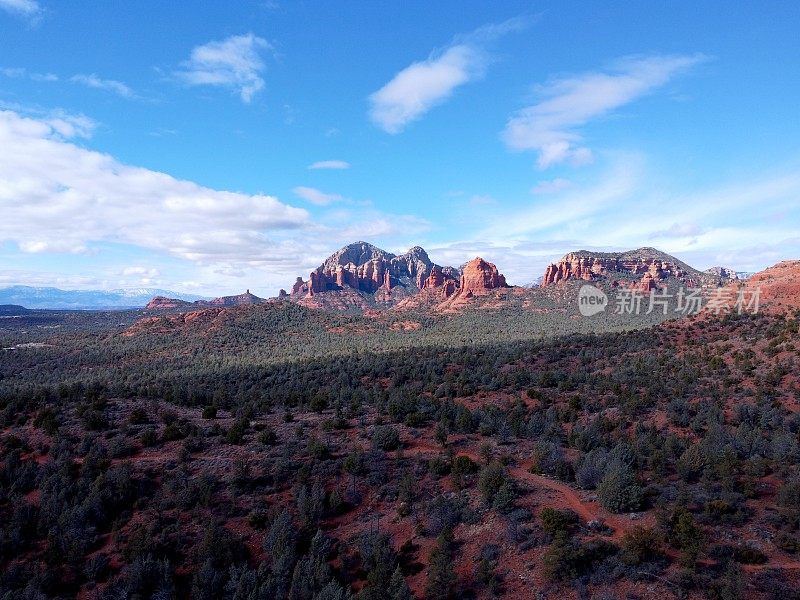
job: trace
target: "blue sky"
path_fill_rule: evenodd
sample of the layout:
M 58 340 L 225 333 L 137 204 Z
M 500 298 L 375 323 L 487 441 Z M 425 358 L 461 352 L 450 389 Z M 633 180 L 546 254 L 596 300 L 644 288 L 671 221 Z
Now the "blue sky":
M 0 271 L 0 284 L 55 285 L 66 288 L 161 287 L 213 295 L 250 290 L 272 296 L 344 243 L 364 239 L 395 252 L 420 244 L 440 263 L 458 265 L 478 254 L 497 264 L 513 284 L 534 280 L 549 262 L 579 247 L 612 250 L 655 245 L 700 268 L 721 264 L 753 271 L 800 255 L 800 5 L 793 2 L 517 2 L 161 2 L 0 0 Z

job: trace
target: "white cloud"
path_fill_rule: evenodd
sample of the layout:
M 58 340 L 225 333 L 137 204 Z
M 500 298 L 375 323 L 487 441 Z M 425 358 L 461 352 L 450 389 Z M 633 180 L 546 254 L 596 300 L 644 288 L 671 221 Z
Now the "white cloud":
M 292 190 L 295 195 L 313 204 L 320 206 L 324 206 L 343 200 L 342 196 L 338 194 L 325 193 L 315 188 L 303 186 L 297 186 Z
M 70 81 L 84 85 L 91 88 L 109 91 L 122 97 L 129 98 L 134 97 L 134 92 L 129 86 L 119 81 L 108 79 L 102 79 L 94 74 L 87 75 L 79 74 L 70 78 Z
M 8 67 L 0 69 L 0 73 L 7 77 L 14 78 L 24 77 L 26 74 L 26 70 L 23 68 L 11 68 Z
M 132 266 L 123 268 L 120 274 L 127 277 L 131 276 L 135 276 L 151 278 L 157 277 L 160 275 L 160 271 L 156 268 L 145 267 L 141 266 Z
M 506 144 L 513 150 L 534 150 L 538 152 L 538 167 L 545 168 L 561 163 L 580 165 L 592 161 L 591 149 L 581 145 L 583 140 L 577 129 L 587 123 L 635 100 L 664 85 L 676 76 L 705 60 L 704 55 L 647 56 L 620 59 L 604 72 L 589 72 L 553 80 L 537 89 L 540 101 L 517 112 L 509 120 L 503 133 Z
M 797 233 L 800 222 L 800 178 L 794 165 L 753 180 L 728 181 L 691 193 L 670 190 L 647 165 L 644 157 L 633 154 L 610 155 L 610 167 L 595 179 L 584 184 L 574 183 L 556 196 L 536 198 L 532 206 L 511 208 L 500 206 L 482 220 L 482 227 L 446 246 L 442 251 L 445 256 L 460 257 L 477 252 L 491 257 L 513 282 L 528 282 L 542 274 L 547 264 L 573 250 L 619 251 L 654 245 L 697 268 L 726 265 L 747 271 L 760 270 L 780 260 L 800 257 L 800 238 Z
M 201 262 L 250 261 L 267 263 L 289 250 L 275 242 L 292 230 L 309 226 L 307 211 L 286 205 L 271 196 L 245 194 L 214 190 L 155 171 L 124 165 L 109 156 L 79 147 L 66 139 L 83 134 L 81 123 L 64 115 L 60 118 L 39 119 L 25 118 L 12 111 L 0 111 L 0 208 L 4 216 L 0 223 L 0 240 L 15 242 L 24 252 L 52 252 L 87 253 L 95 243 L 121 243 L 162 251 L 178 257 Z
M 364 238 L 384 245 L 401 236 L 411 236 L 430 227 L 426 220 L 404 214 L 387 214 L 364 205 L 355 210 L 327 210 L 323 220 L 315 223 L 306 210 L 290 206 L 273 197 L 215 190 L 159 172 L 122 164 L 113 157 L 78 146 L 73 139 L 90 135 L 95 123 L 83 115 L 70 115 L 61 111 L 27 110 L 0 110 L 0 243 L 11 243 L 10 260 L 16 267 L 14 273 L 0 269 L 0 282 L 27 283 L 35 280 L 55 285 L 97 274 L 98 254 L 108 269 L 104 279 L 91 287 L 121 287 L 138 277 L 138 282 L 159 280 L 159 286 L 185 290 L 190 283 L 209 296 L 241 292 L 247 286 L 261 295 L 273 294 L 313 268 L 339 246 Z M 50 272 L 58 259 L 60 276 Z M 54 253 L 73 255 L 56 259 Z
M 32 116 L 52 128 L 54 133 L 63 138 L 90 138 L 97 127 L 97 122 L 85 115 L 69 113 L 61 109 L 54 109 L 50 110 L 39 107 L 24 106 L 16 103 L 11 103 L 0 101 L 0 113 L 4 110 L 17 114 Z
M 327 235 L 331 236 L 342 244 L 350 243 L 356 240 L 372 240 L 380 245 L 379 241 L 400 237 L 407 239 L 429 230 L 431 226 L 429 221 L 415 215 L 406 215 L 386 214 L 373 209 L 363 208 L 356 210 L 344 208 L 328 212 L 325 216 L 325 222 L 328 229 Z M 327 255 L 332 251 L 328 248 Z
M 572 181 L 562 178 L 556 178 L 552 180 L 544 180 L 539 182 L 531 189 L 531 193 L 536 194 L 548 194 L 557 193 L 566 189 L 572 186 Z
M 81 114 L 71 114 L 61 110 L 55 110 L 42 119 L 54 132 L 63 138 L 90 138 L 97 127 L 97 123 L 93 119 Z
M 308 166 L 308 169 L 315 170 L 323 169 L 340 170 L 347 169 L 351 166 L 349 162 L 341 160 L 323 160 L 321 161 L 317 161 Z
M 243 102 L 249 103 L 257 92 L 263 89 L 265 83 L 261 75 L 265 67 L 260 53 L 271 48 L 269 42 L 251 33 L 233 36 L 220 41 L 213 41 L 194 48 L 191 53 L 190 59 L 182 64 L 182 70 L 175 72 L 177 76 L 190 85 L 210 85 L 230 88 L 238 92 Z
M 472 206 L 477 206 L 492 205 L 497 203 L 496 199 L 491 196 L 487 195 L 473 195 L 469 200 L 469 204 Z
M 486 60 L 484 53 L 479 49 L 465 45 L 456 45 L 423 61 L 414 63 L 401 71 L 388 83 L 369 97 L 371 105 L 370 114 L 372 121 L 388 133 L 395 134 L 401 132 L 407 124 L 419 118 L 434 106 L 441 103 L 451 96 L 454 89 L 470 81 L 483 76 Z
M 0 0 L 0 9 L 6 10 L 8 12 L 30 18 L 39 15 L 41 12 L 41 8 L 39 4 L 36 0 Z
M 398 134 L 410 123 L 418 119 L 433 107 L 446 101 L 458 87 L 483 77 L 489 58 L 484 48 L 484 44 L 512 31 L 518 31 L 527 26 L 529 19 L 517 17 L 498 24 L 486 25 L 469 34 L 458 36 L 451 45 L 442 50 L 434 51 L 427 59 L 413 63 L 399 72 L 383 87 L 369 96 L 370 107 L 369 116 L 375 124 L 390 134 Z
M 59 81 L 59 77 L 57 75 L 50 73 L 28 73 L 26 69 L 15 67 L 11 68 L 8 67 L 4 68 L 0 68 L 0 73 L 7 77 L 14 78 L 22 78 L 26 77 L 34 81 L 41 82 L 54 82 Z
M 651 233 L 649 237 L 651 239 L 680 238 L 693 238 L 704 233 L 705 229 L 694 223 L 679 223 L 675 222 L 668 228 Z

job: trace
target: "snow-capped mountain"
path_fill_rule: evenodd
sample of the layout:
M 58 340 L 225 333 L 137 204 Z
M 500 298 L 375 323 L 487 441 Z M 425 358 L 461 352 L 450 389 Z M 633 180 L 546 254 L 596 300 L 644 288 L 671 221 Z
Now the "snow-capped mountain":
M 107 290 L 65 290 L 49 287 L 12 286 L 0 289 L 0 304 L 14 304 L 33 309 L 113 309 L 136 308 L 144 307 L 154 296 L 165 296 L 190 301 L 208 299 L 201 296 L 153 288 L 142 288 Z

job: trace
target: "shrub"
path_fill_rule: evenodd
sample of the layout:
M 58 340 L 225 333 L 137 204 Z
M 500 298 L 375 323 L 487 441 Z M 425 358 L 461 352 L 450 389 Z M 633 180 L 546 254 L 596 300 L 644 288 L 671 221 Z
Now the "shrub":
M 400 439 L 397 430 L 390 426 L 389 425 L 375 427 L 372 436 L 372 441 L 375 448 L 385 451 L 389 451 L 397 449 L 400 445 Z
M 467 456 L 461 455 L 453 458 L 451 466 L 451 472 L 454 484 L 459 489 L 464 487 L 466 483 L 466 479 L 472 475 L 478 472 L 479 468 L 477 464 Z
M 145 410 L 141 408 L 134 408 L 129 415 L 128 422 L 132 425 L 139 425 L 147 423 L 148 419 L 147 414 Z
M 158 442 L 158 437 L 155 429 L 151 427 L 146 429 L 141 433 L 140 437 L 140 441 L 144 447 L 150 447 L 155 446 Z
M 245 419 L 238 419 L 226 433 L 226 443 L 233 445 L 238 445 L 242 444 L 246 432 L 249 425 L 249 420 Z
M 696 523 L 691 513 L 687 509 L 679 508 L 671 515 L 667 524 L 668 538 L 670 545 L 684 553 L 684 562 L 694 563 L 705 545 L 703 531 Z
M 734 559 L 738 562 L 744 564 L 765 564 L 767 561 L 767 556 L 759 549 L 753 545 L 745 543 L 735 547 L 734 552 Z
M 577 461 L 577 465 L 575 471 L 575 477 L 577 485 L 584 489 L 595 489 L 602 480 L 605 474 L 607 459 L 607 450 L 600 448 L 591 451 L 585 454 Z
M 455 579 L 452 557 L 452 534 L 451 530 L 445 530 L 439 536 L 429 555 L 429 566 L 428 577 L 425 590 L 425 597 L 434 600 L 446 600 L 450 595 Z
M 543 555 L 542 561 L 544 574 L 548 579 L 565 581 L 573 579 L 591 570 L 596 564 L 617 553 L 618 547 L 604 540 L 593 540 L 581 545 L 574 540 L 570 539 L 567 533 L 562 531 L 557 534 L 553 542 Z
M 104 580 L 108 576 L 110 564 L 108 557 L 104 554 L 97 554 L 88 559 L 85 564 L 83 570 L 86 577 L 89 581 L 96 582 Z
M 44 431 L 49 435 L 54 435 L 57 431 L 60 425 L 60 418 L 57 412 L 53 408 L 47 407 L 39 411 L 36 415 L 33 422 L 34 426 Z
M 517 491 L 513 479 L 507 478 L 500 487 L 495 495 L 492 504 L 493 509 L 505 513 L 509 512 L 514 507 L 514 503 L 517 497 Z
M 265 511 L 260 509 L 256 509 L 249 513 L 247 519 L 249 525 L 255 529 L 261 530 L 265 529 L 268 523 L 269 519 L 268 513 Z
M 626 465 L 617 463 L 611 466 L 597 488 L 598 501 L 607 509 L 617 513 L 635 511 L 641 507 L 643 496 L 643 489 L 639 484 L 632 469 Z
M 544 531 L 549 535 L 554 537 L 560 533 L 568 533 L 579 521 L 578 514 L 571 510 L 562 510 L 546 507 L 540 513 L 540 520 Z
M 315 395 L 309 404 L 309 408 L 313 411 L 319 413 L 323 411 L 328 407 L 328 403 L 325 397 L 319 395 Z
M 182 439 L 187 436 L 180 424 L 176 421 L 171 421 L 166 424 L 162 433 L 162 441 L 165 442 L 173 441 Z
M 276 432 L 272 428 L 267 428 L 258 433 L 257 441 L 262 444 L 267 446 L 271 446 L 276 445 L 278 440 Z
M 494 500 L 495 496 L 506 481 L 508 477 L 506 471 L 500 464 L 495 462 L 490 464 L 483 468 L 480 474 L 478 482 L 478 488 L 487 504 L 491 504 Z
M 312 457 L 318 460 L 326 459 L 330 455 L 330 450 L 326 444 L 317 438 L 312 436 L 307 443 L 307 450 Z
M 572 465 L 565 460 L 563 449 L 559 446 L 553 443 L 547 442 L 539 442 L 534 449 L 532 456 L 532 465 L 530 469 L 533 473 L 545 474 L 566 481 L 571 481 L 574 477 Z
M 210 405 L 212 406 L 207 406 L 203 408 L 202 413 L 202 418 L 210 420 L 216 419 L 218 414 L 218 410 L 216 406 Z
M 777 493 L 776 500 L 780 506 L 793 509 L 800 509 L 800 480 L 795 480 L 783 484 Z
M 451 469 L 451 462 L 446 457 L 438 456 L 428 460 L 428 469 L 431 474 L 440 477 L 442 477 L 450 473 Z
M 639 526 L 636 526 L 625 533 L 622 540 L 622 558 L 627 564 L 638 565 L 647 562 L 651 562 L 663 556 L 661 549 L 661 537 L 656 530 Z

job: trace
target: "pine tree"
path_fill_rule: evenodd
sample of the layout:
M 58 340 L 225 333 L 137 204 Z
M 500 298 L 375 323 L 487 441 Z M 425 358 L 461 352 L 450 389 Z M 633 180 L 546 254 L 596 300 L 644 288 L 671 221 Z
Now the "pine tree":
M 455 574 L 453 569 L 451 541 L 452 543 L 452 530 L 445 529 L 438 537 L 435 545 L 432 549 L 429 558 L 429 570 L 425 597 L 434 600 L 446 600 L 450 595 L 455 579 Z
M 399 566 L 394 571 L 390 580 L 388 592 L 389 592 L 389 600 L 413 600 L 413 596 L 409 587 L 404 577 L 403 576 Z
M 632 469 L 625 464 L 615 463 L 609 467 L 608 471 L 596 489 L 599 501 L 606 509 L 618 513 L 638 510 L 641 506 L 643 491 L 637 480 L 636 476 Z

